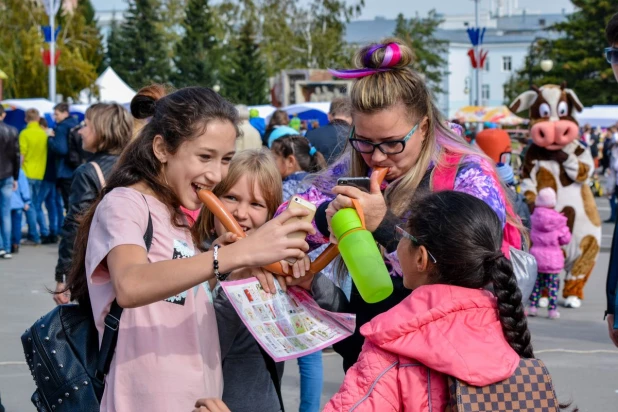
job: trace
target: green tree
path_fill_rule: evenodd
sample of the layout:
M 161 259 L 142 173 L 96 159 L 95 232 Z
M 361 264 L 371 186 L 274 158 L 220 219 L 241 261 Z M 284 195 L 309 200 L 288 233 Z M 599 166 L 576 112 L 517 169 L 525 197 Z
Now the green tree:
M 423 74 L 428 82 L 434 94 L 445 93 L 442 87 L 442 80 L 448 74 L 446 57 L 448 50 L 448 41 L 440 39 L 436 36 L 436 31 L 440 25 L 444 20 L 438 16 L 435 10 L 431 10 L 426 17 L 422 18 L 417 15 L 409 19 L 404 18 L 403 14 L 398 14 L 394 35 L 402 40 L 411 48 L 415 55 L 415 57 L 411 65 L 413 69 Z
M 170 62 L 161 27 L 161 2 L 157 0 L 129 0 L 128 7 L 124 14 L 124 19 L 118 34 L 118 44 L 122 45 L 122 50 L 118 55 L 119 59 L 114 68 L 118 75 L 132 87 L 137 89 L 152 83 L 168 83 L 171 71 Z
M 162 17 L 160 27 L 163 32 L 164 42 L 167 48 L 168 56 L 172 60 L 176 52 L 176 48 L 182 37 L 183 31 L 183 22 L 185 18 L 188 0 L 163 0 L 163 5 L 161 15 Z
M 209 4 L 209 0 L 189 0 L 183 26 L 184 34 L 177 44 L 174 61 L 176 71 L 173 76 L 173 84 L 177 87 L 194 86 L 198 85 L 212 87 L 215 82 L 217 66 L 217 54 L 216 50 L 217 42 L 215 35 L 215 26 L 213 20 L 213 12 Z
M 119 30 L 120 30 L 116 17 L 115 12 L 113 12 L 111 21 L 110 28 L 107 39 L 107 45 L 105 58 L 105 62 L 107 66 L 111 66 L 113 68 L 120 64 L 121 56 L 120 58 L 123 49 L 123 45 L 121 42 Z
M 0 68 L 7 73 L 9 79 L 4 82 L 5 98 L 43 97 L 48 95 L 48 68 L 44 66 L 40 51 L 47 48 L 39 27 L 48 24 L 48 19 L 42 6 L 37 2 L 18 0 L 3 0 L 0 16 L 0 26 L 11 36 L 0 36 Z M 61 53 L 57 67 L 57 92 L 66 97 L 77 98 L 81 90 L 90 87 L 97 78 L 97 68 L 102 58 L 100 36 L 98 31 L 88 24 L 82 8 L 78 7 L 74 13 L 58 16 L 58 21 L 61 25 L 61 30 L 57 39 L 57 46 Z
M 603 104 L 612 104 L 616 102 L 614 81 L 612 69 L 603 56 L 603 48 L 607 47 L 604 31 L 608 20 L 618 9 L 617 3 L 604 0 L 571 0 L 576 11 L 566 17 L 565 21 L 554 25 L 548 30 L 547 38 L 536 41 L 531 47 L 523 68 L 515 72 L 511 79 L 504 86 L 506 103 L 510 103 L 517 95 L 529 89 L 530 83 L 540 86 L 547 83 L 560 84 L 565 80 L 569 88 L 573 88 L 584 105 Z M 553 59 L 554 67 L 550 72 L 546 73 L 539 68 L 539 61 L 544 58 Z
M 221 77 L 222 85 L 221 94 L 232 101 L 249 105 L 256 105 L 268 103 L 267 91 L 268 87 L 268 80 L 263 60 L 260 53 L 260 48 L 255 40 L 257 36 L 254 19 L 248 18 L 240 29 L 238 37 L 232 45 L 226 70 Z
M 352 5 L 340 0 L 312 0 L 307 4 L 298 0 L 262 0 L 258 7 L 262 17 L 261 38 L 262 50 L 267 64 L 268 74 L 272 75 L 283 69 L 298 68 L 318 68 L 339 67 L 349 65 L 351 53 L 344 40 L 346 23 L 352 18 L 359 15 L 365 0 L 360 0 Z

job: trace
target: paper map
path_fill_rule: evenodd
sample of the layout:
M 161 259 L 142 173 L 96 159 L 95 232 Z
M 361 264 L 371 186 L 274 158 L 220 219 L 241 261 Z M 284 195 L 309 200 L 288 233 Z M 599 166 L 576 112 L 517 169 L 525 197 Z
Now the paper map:
M 351 335 L 355 328 L 356 315 L 344 313 L 333 313 L 320 308 L 310 295 L 304 290 L 298 287 L 289 287 L 287 293 L 283 292 L 276 281 L 277 294 L 265 293 L 256 278 L 237 281 L 222 282 L 221 286 L 243 322 L 261 347 L 277 362 L 296 358 L 319 351 Z

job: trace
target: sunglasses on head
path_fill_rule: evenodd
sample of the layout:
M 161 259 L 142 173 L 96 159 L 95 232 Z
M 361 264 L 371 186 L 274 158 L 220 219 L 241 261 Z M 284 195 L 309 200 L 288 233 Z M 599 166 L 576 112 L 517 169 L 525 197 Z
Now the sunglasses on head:
M 613 65 L 618 63 L 618 48 L 610 47 L 604 48 L 604 52 L 607 62 Z

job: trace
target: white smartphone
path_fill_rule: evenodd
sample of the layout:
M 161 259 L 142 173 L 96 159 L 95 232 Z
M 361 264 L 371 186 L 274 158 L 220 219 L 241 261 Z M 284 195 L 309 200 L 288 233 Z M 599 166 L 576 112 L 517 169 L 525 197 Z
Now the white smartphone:
M 303 221 L 309 223 L 313 221 L 317 209 L 315 205 L 295 194 L 290 200 L 288 204 L 288 209 L 296 209 L 301 208 L 309 211 L 310 212 L 307 216 L 295 217 L 287 220 L 285 224 L 286 224 L 298 221 Z M 307 235 L 307 233 L 303 231 L 299 231 L 288 234 L 288 238 L 299 238 L 304 239 Z M 292 264 L 297 261 L 294 259 L 287 259 L 288 263 Z

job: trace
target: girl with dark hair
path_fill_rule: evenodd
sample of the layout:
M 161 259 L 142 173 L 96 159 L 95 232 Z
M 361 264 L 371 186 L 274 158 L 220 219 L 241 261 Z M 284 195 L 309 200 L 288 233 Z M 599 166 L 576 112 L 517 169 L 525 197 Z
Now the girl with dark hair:
M 356 409 L 366 411 L 433 410 L 442 411 L 448 406 L 449 394 L 446 376 L 453 376 L 472 385 L 484 386 L 501 381 L 511 376 L 519 364 L 520 357 L 529 358 L 534 356 L 520 291 L 510 262 L 501 251 L 503 229 L 499 217 L 484 201 L 467 194 L 451 190 L 426 195 L 408 206 L 409 218 L 407 224 L 397 226 L 399 259 L 403 273 L 403 285 L 414 291 L 394 308 L 374 318 L 360 329 L 366 341 L 357 363 L 347 372 L 343 385 L 323 411 L 338 411 Z M 483 289 L 489 285 L 493 286 L 493 293 Z
M 93 315 L 100 337 L 105 329 L 104 320 L 114 302 L 124 309 L 120 320 L 117 345 L 108 375 L 101 403 L 101 411 L 164 411 L 189 410 L 199 396 L 222 397 L 221 360 L 216 320 L 208 281 L 239 268 L 260 266 L 286 259 L 302 259 L 308 246 L 304 240 L 289 239 L 286 235 L 298 230 L 313 232 L 311 225 L 298 221 L 284 226 L 284 221 L 304 213 L 290 211 L 264 225 L 249 237 L 223 247 L 218 246 L 238 239 L 229 234 L 220 237 L 211 251 L 200 254 L 180 205 L 192 211 L 202 207 L 196 191 L 213 188 L 225 176 L 234 153 L 238 116 L 235 107 L 210 89 L 201 87 L 184 88 L 166 96 L 163 87 L 154 86 L 137 93 L 131 104 L 131 113 L 138 119 L 151 118 L 122 154 L 100 195 L 84 216 L 78 231 L 68 283 L 72 298 Z M 152 222 L 152 242 L 148 251 L 143 237 Z M 264 290 L 271 291 L 265 281 Z

